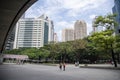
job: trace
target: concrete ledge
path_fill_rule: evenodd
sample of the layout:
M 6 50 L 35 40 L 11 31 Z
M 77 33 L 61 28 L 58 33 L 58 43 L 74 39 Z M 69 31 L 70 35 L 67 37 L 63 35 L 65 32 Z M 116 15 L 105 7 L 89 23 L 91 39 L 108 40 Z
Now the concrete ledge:
M 89 68 L 102 69 L 109 69 L 120 70 L 120 66 L 118 64 L 118 67 L 114 67 L 113 65 L 105 64 L 95 64 L 91 65 L 91 63 L 89 66 L 89 63 L 86 67 L 86 65 L 81 65 L 80 68 Z
M 87 66 L 89 67 L 81 66 L 79 67 L 82 68 L 89 68 L 102 69 L 111 69 L 120 70 L 120 68 L 116 67 L 118 68 L 112 67 L 92 67 L 94 66 L 91 67 Z

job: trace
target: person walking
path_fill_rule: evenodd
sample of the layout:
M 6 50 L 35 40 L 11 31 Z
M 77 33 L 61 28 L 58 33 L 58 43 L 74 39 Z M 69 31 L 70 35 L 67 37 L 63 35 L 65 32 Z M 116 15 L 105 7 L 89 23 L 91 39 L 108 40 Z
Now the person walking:
M 62 63 L 60 63 L 59 66 L 60 70 L 62 70 Z
M 65 71 L 66 66 L 64 62 L 63 65 L 63 71 Z

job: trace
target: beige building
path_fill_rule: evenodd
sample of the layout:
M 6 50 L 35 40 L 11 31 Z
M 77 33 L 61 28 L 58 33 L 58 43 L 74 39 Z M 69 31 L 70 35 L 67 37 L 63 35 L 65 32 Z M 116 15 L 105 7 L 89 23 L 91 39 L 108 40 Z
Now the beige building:
M 81 20 L 77 20 L 74 25 L 74 36 L 75 34 L 74 39 L 82 39 L 87 36 L 87 26 L 85 21 Z
M 72 29 L 64 29 L 62 32 L 62 40 L 63 42 L 70 41 L 74 40 L 74 30 Z

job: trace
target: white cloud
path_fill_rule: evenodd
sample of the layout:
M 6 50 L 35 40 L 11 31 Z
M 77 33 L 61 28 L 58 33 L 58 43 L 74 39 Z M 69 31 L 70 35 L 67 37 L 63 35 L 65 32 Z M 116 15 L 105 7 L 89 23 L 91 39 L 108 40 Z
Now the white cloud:
M 50 18 L 50 19 L 54 21 L 55 29 L 56 32 L 60 35 L 62 29 L 72 27 L 74 26 L 74 22 L 79 19 L 84 19 L 87 23 L 88 35 L 92 30 L 92 19 L 97 15 L 104 14 L 102 13 L 106 14 L 106 12 L 110 11 L 111 7 L 111 3 L 110 2 L 114 1 L 112 0 L 37 0 L 39 1 L 35 3 L 35 5 L 30 8 L 27 12 L 27 17 L 36 17 L 34 18 L 38 17 L 44 13 L 46 13 Z M 95 13 L 92 12 L 94 11 Z
M 92 9 L 90 10 L 97 8 L 99 9 L 100 7 L 106 0 L 69 0 L 69 3 L 68 0 L 60 0 L 59 2 L 61 5 L 63 9 L 68 9 L 69 11 L 65 14 L 68 16 L 75 18 L 79 15 L 85 12 L 87 12 L 85 11 Z
M 32 8 L 30 9 L 29 14 L 30 16 L 34 16 L 34 17 L 36 16 L 32 14 L 35 13 L 33 14 L 39 15 L 43 13 L 45 13 L 49 16 L 54 16 L 59 14 L 63 9 L 67 9 L 69 11 L 65 14 L 68 16 L 77 17 L 78 14 L 82 13 L 87 10 L 90 9 L 88 10 L 95 8 L 100 8 L 101 5 L 106 1 L 108 0 L 68 0 L 70 1 L 66 0 L 45 0 L 44 2 L 46 3 L 43 4 L 35 7 L 38 7 L 36 9 Z
M 55 27 L 56 29 L 57 30 L 67 28 L 73 28 L 74 24 L 74 22 L 61 21 L 59 22 L 57 22 L 55 26 L 57 27 Z
M 97 15 L 93 14 L 89 16 L 90 19 L 94 19 L 96 16 Z
M 36 14 L 32 14 L 34 13 L 34 10 L 32 9 L 28 9 L 26 13 L 25 12 L 25 17 L 32 18 L 30 17 L 35 18 L 37 17 Z

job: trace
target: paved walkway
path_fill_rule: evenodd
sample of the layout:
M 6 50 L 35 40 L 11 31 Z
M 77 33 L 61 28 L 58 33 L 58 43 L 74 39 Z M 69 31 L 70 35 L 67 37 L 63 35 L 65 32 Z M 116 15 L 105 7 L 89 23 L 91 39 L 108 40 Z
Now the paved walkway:
M 54 66 L 40 65 L 36 64 L 38 65 L 32 64 L 19 65 L 13 64 L 3 64 L 5 65 L 0 65 L 0 80 L 119 80 L 120 78 L 120 70 L 103 69 L 99 69 L 83 68 L 76 67 L 73 65 L 66 65 L 66 69 L 65 71 L 59 70 L 58 66 Z

